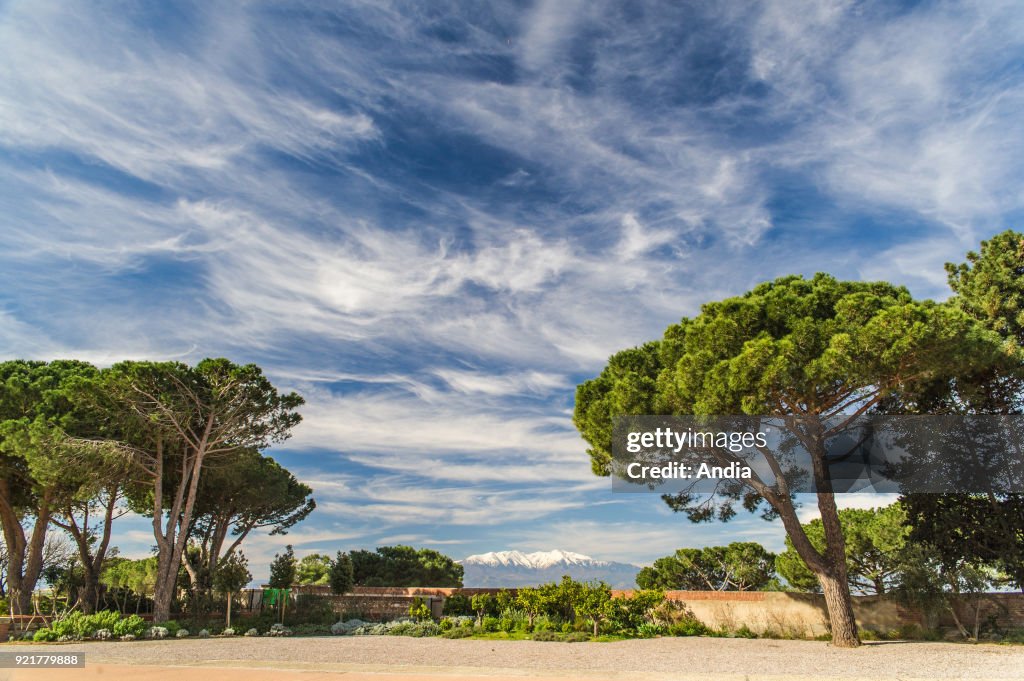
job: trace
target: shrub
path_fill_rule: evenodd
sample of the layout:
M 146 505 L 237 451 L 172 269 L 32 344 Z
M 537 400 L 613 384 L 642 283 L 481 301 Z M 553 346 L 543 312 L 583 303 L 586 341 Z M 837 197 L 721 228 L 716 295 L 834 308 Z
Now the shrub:
M 185 628 L 181 628 L 176 632 L 175 637 L 178 638 L 186 638 L 190 636 L 189 630 Z
M 554 624 L 549 618 L 545 617 L 540 617 L 535 621 L 534 628 L 534 632 L 543 632 L 552 631 L 554 628 Z
M 513 618 L 503 617 L 499 619 L 498 628 L 504 632 L 509 633 L 513 632 L 517 628 L 517 623 Z
M 455 627 L 455 622 L 450 618 L 445 617 L 439 622 L 439 626 L 440 630 L 445 632 L 451 630 Z
M 738 629 L 733 632 L 733 637 L 739 638 L 754 639 L 758 637 L 756 632 L 752 631 L 747 625 L 743 625 Z
M 455 639 L 460 639 L 472 636 L 472 630 L 464 627 L 457 627 L 441 634 L 442 638 Z
M 268 632 L 268 636 L 292 636 L 292 630 L 279 623 L 274 623 Z
M 640 624 L 636 629 L 637 636 L 641 638 L 651 638 L 662 635 L 664 632 L 664 628 L 659 625 L 645 622 Z
M 418 621 L 425 621 L 431 619 L 431 615 L 430 608 L 422 598 L 416 596 L 410 606 L 408 613 L 411 618 Z
M 710 631 L 708 627 L 695 618 L 682 620 L 668 625 L 667 632 L 670 636 L 680 637 L 691 636 L 702 636 L 709 635 Z
M 125 618 L 118 620 L 113 626 L 112 630 L 114 635 L 122 638 L 127 635 L 131 635 L 137 637 L 142 636 L 146 629 L 146 623 L 140 616 L 133 614 Z
M 94 633 L 93 638 L 100 641 L 106 641 L 112 639 L 113 635 L 110 629 L 99 629 Z
M 170 620 L 168 621 L 155 623 L 154 626 L 166 629 L 168 633 L 168 635 L 172 637 L 176 636 L 178 631 L 182 628 L 178 622 L 174 620 Z
M 136 640 L 137 637 L 133 634 L 127 634 L 120 637 L 121 642 L 122 641 L 128 642 Z
M 560 628 L 562 633 L 569 633 L 573 631 L 573 624 L 567 621 L 563 622 Z
M 249 637 L 254 637 L 259 636 L 259 631 L 255 628 L 250 628 L 245 632 L 244 636 Z
M 357 629 L 366 625 L 367 623 L 359 619 L 352 619 L 347 621 L 339 621 L 330 626 L 330 633 L 337 635 L 345 635 L 352 634 Z
M 52 629 L 44 627 L 36 631 L 32 639 L 35 642 L 52 642 L 58 640 L 58 635 Z
M 464 593 L 456 592 L 444 599 L 442 614 L 448 616 L 458 616 L 471 615 L 473 612 L 470 599 Z
M 57 640 L 74 640 L 84 638 L 94 633 L 95 629 L 91 625 L 89 618 L 77 610 L 60 619 L 53 621 L 50 626 L 57 637 Z
M 114 626 L 122 619 L 121 614 L 117 612 L 108 610 L 104 610 L 89 616 L 91 624 L 95 626 L 97 630 L 102 629 L 106 629 L 113 630 Z
M 146 634 L 148 638 L 160 640 L 166 638 L 169 634 L 168 628 L 161 626 L 153 626 L 148 629 Z
M 440 632 L 439 626 L 433 622 L 422 622 L 424 623 L 416 624 L 407 635 L 414 637 L 428 637 L 437 636 Z
M 235 629 L 230 627 L 224 629 L 221 633 L 222 636 L 231 637 L 236 635 Z
M 293 634 L 297 636 L 303 636 L 326 635 L 334 633 L 331 627 L 321 624 L 299 624 L 291 627 Z
M 197 637 L 202 639 L 210 637 L 210 633 L 206 628 L 202 629 L 198 632 Z
M 396 622 L 391 626 L 386 626 L 386 634 L 394 636 L 408 635 L 416 626 L 414 623 L 408 622 Z M 387 624 L 391 625 L 392 623 Z
M 590 635 L 585 632 L 572 632 L 564 637 L 564 641 L 572 643 L 575 642 L 584 642 L 590 640 Z
M 557 641 L 562 638 L 555 632 L 546 630 L 535 631 L 532 636 L 532 640 L 537 641 Z
M 500 622 L 498 618 L 490 616 L 487 616 L 483 618 L 481 626 L 482 630 L 489 633 L 498 631 L 499 629 Z

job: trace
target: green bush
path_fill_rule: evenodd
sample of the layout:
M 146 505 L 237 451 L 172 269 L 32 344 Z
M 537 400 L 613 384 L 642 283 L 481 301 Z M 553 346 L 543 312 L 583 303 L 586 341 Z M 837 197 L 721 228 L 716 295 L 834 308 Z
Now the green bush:
M 470 598 L 461 592 L 454 592 L 444 600 L 442 614 L 447 616 L 474 615 Z
M 182 627 L 176 620 L 170 620 L 165 622 L 154 623 L 153 627 L 161 627 L 167 629 L 167 635 L 172 638 L 176 636 L 178 632 Z
M 89 625 L 93 632 L 103 629 L 112 630 L 121 619 L 120 613 L 108 610 L 103 610 L 87 617 Z
M 118 637 L 129 635 L 135 636 L 137 638 L 142 636 L 147 627 L 145 622 L 138 614 L 132 614 L 125 618 L 118 620 L 112 627 L 113 634 Z
M 1002 643 L 1013 644 L 1024 644 L 1024 628 L 1015 628 L 1007 631 L 1002 639 Z
M 555 632 L 546 630 L 541 631 L 535 631 L 532 635 L 532 640 L 537 641 L 557 641 L 561 640 L 561 636 Z
M 651 623 L 641 623 L 636 629 L 637 636 L 641 638 L 651 638 L 662 635 L 665 631 L 663 627 L 659 625 Z
M 564 637 L 564 641 L 572 643 L 575 642 L 584 642 L 590 640 L 590 635 L 585 632 L 576 631 L 569 634 Z
M 439 626 L 440 630 L 444 632 L 449 631 L 455 628 L 455 624 L 453 620 L 449 618 L 444 618 L 440 621 Z
M 499 619 L 498 629 L 504 632 L 509 633 L 514 631 L 517 627 L 517 623 L 515 619 L 506 617 L 503 617 Z
M 755 639 L 759 636 L 755 632 L 750 629 L 747 625 L 743 625 L 738 629 L 733 632 L 733 636 L 737 638 Z
M 690 619 L 683 619 L 670 624 L 667 629 L 667 633 L 671 636 L 679 637 L 692 636 L 704 636 L 710 633 L 709 628 L 696 618 Z
M 411 622 L 401 622 L 391 627 L 386 631 L 387 635 L 398 636 L 410 635 L 417 625 Z
M 410 607 L 408 613 L 411 618 L 418 621 L 426 621 L 431 619 L 431 614 L 430 609 L 426 602 L 421 597 L 415 597 Z
M 544 617 L 540 617 L 535 620 L 534 627 L 534 632 L 545 632 L 554 630 L 555 627 L 553 622 L 546 616 Z
M 442 638 L 455 639 L 467 638 L 473 635 L 472 629 L 464 627 L 455 627 L 441 634 Z
M 481 625 L 482 631 L 490 633 L 499 631 L 500 621 L 497 617 L 487 616 L 483 618 Z
M 41 628 L 35 632 L 32 638 L 33 642 L 52 642 L 58 640 L 58 636 L 51 628 Z

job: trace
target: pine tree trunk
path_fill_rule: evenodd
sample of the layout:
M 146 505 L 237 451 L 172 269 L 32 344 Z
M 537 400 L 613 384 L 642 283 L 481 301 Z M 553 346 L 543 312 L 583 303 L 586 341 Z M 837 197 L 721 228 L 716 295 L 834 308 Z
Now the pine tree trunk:
M 822 587 L 830 623 L 833 645 L 846 648 L 855 647 L 860 645 L 855 617 L 848 585 L 845 580 L 841 580 L 832 575 L 818 574 L 818 580 Z

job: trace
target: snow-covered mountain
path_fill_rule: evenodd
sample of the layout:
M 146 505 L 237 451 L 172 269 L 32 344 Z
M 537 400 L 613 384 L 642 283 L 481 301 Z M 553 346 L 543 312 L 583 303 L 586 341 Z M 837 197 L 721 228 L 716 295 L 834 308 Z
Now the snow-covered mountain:
M 589 556 L 566 551 L 556 550 L 527 553 L 511 550 L 469 556 L 460 562 L 464 569 L 464 587 L 510 587 L 533 586 L 547 582 L 560 580 L 563 575 L 569 575 L 575 579 L 584 581 L 603 580 L 614 588 L 623 589 L 636 588 L 635 577 L 640 567 L 630 564 L 595 560 Z

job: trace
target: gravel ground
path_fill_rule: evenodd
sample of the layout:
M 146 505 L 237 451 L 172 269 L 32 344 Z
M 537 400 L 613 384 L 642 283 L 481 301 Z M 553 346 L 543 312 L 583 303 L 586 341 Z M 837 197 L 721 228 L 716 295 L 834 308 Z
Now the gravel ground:
M 889 679 L 1024 679 L 1024 647 L 975 644 L 897 642 L 869 643 L 856 650 L 837 649 L 821 642 L 700 638 L 667 638 L 601 643 L 567 643 L 365 636 L 361 637 L 251 638 L 72 644 L 42 648 L 50 654 L 60 650 L 84 650 L 89 663 L 183 666 L 219 666 L 392 672 L 424 672 L 453 673 L 453 669 L 480 674 L 542 675 L 575 672 L 584 678 L 602 672 L 624 677 L 667 674 L 697 678 L 703 677 Z M 21 652 L 40 647 L 14 644 L 0 647 L 2 651 Z

